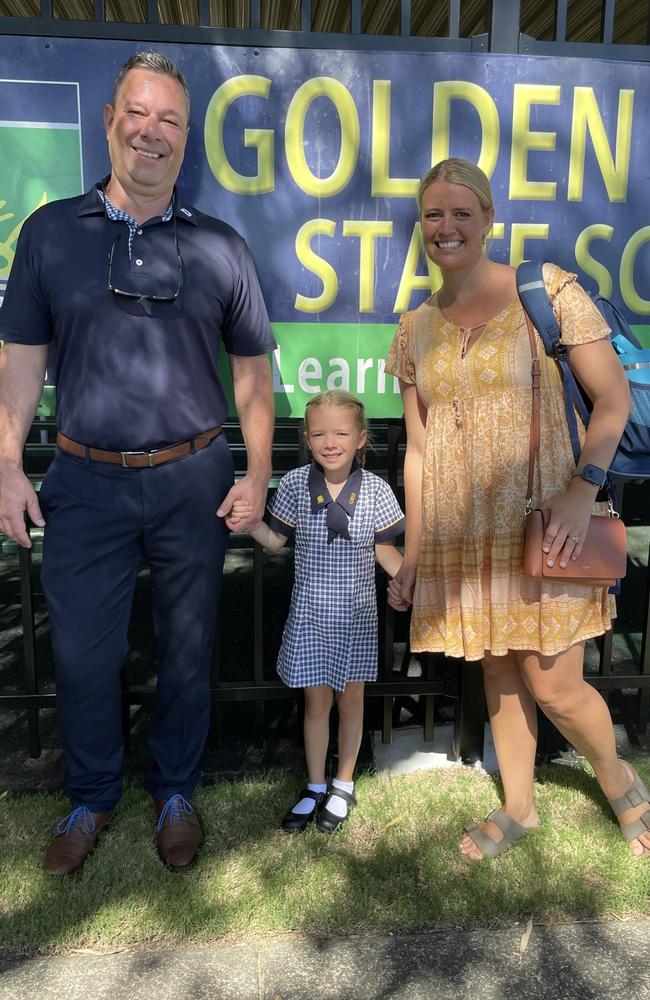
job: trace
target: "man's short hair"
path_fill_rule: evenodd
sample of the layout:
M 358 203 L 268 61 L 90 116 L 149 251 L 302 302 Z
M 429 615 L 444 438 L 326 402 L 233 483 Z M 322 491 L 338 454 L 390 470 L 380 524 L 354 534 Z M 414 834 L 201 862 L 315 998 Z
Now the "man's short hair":
M 190 101 L 189 90 L 184 76 L 173 61 L 161 53 L 150 51 L 140 51 L 130 57 L 121 68 L 113 84 L 110 103 L 115 108 L 118 92 L 127 74 L 130 70 L 138 68 L 147 69 L 153 72 L 168 76 L 178 82 L 183 90 L 186 100 L 188 117 L 189 119 Z

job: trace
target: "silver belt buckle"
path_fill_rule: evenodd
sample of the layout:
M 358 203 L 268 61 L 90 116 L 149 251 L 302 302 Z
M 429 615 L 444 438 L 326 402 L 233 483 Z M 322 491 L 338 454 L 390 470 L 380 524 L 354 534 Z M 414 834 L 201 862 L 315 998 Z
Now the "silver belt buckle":
M 120 452 L 123 467 L 129 467 L 126 460 L 128 455 L 144 455 L 148 456 L 148 467 L 154 467 L 153 457 L 158 451 L 160 449 L 154 449 L 149 451 L 143 450 L 124 451 Z

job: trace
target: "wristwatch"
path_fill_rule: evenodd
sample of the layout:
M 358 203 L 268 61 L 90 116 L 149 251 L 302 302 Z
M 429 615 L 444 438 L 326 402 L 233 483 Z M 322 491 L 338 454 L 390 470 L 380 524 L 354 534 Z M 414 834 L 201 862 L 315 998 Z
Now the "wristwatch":
M 573 473 L 573 477 L 581 477 L 587 482 L 596 486 L 600 489 L 604 486 L 607 478 L 607 471 L 594 465 L 588 464 L 582 466 L 577 466 Z

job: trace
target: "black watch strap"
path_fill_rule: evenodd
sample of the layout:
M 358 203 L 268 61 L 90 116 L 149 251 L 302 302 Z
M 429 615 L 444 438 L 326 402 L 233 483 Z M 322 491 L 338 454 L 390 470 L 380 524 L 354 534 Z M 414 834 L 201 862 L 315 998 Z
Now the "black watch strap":
M 607 471 L 597 466 L 590 464 L 586 464 L 583 466 L 577 466 L 573 474 L 574 477 L 578 476 L 582 478 L 587 482 L 597 486 L 599 490 L 605 485 L 607 478 Z

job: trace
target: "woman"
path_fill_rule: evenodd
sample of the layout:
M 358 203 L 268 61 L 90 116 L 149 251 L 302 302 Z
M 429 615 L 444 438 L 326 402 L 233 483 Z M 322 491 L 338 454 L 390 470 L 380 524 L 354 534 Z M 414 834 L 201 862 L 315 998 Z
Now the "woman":
M 486 698 L 504 791 L 505 804 L 480 823 L 469 823 L 459 848 L 468 862 L 499 853 L 539 824 L 533 786 L 537 730 L 536 703 L 592 766 L 635 857 L 650 853 L 650 795 L 631 767 L 617 758 L 612 722 L 603 699 L 583 678 L 584 641 L 609 629 L 615 608 L 605 589 L 544 583 L 524 577 L 522 564 L 531 403 L 531 354 L 524 314 L 517 295 L 515 269 L 489 260 L 483 250 L 495 216 L 488 178 L 474 164 L 454 158 L 439 162 L 421 181 L 418 197 L 424 248 L 443 276 L 441 289 L 415 310 L 403 316 L 392 345 L 387 370 L 400 377 L 408 439 L 404 470 L 407 520 L 405 559 L 390 588 L 390 603 L 399 610 L 413 603 L 411 647 L 414 652 L 432 651 L 482 661 Z M 593 401 L 592 417 L 582 444 L 581 465 L 607 470 L 627 418 L 630 405 L 626 380 L 607 336 L 609 328 L 573 276 L 552 265 L 544 265 L 544 280 L 567 346 L 570 366 Z M 542 371 L 541 440 L 533 491 L 533 507 L 541 507 L 549 517 L 543 545 L 549 565 L 579 555 L 598 488 L 576 473 L 565 419 L 561 381 L 554 362 L 539 344 Z

